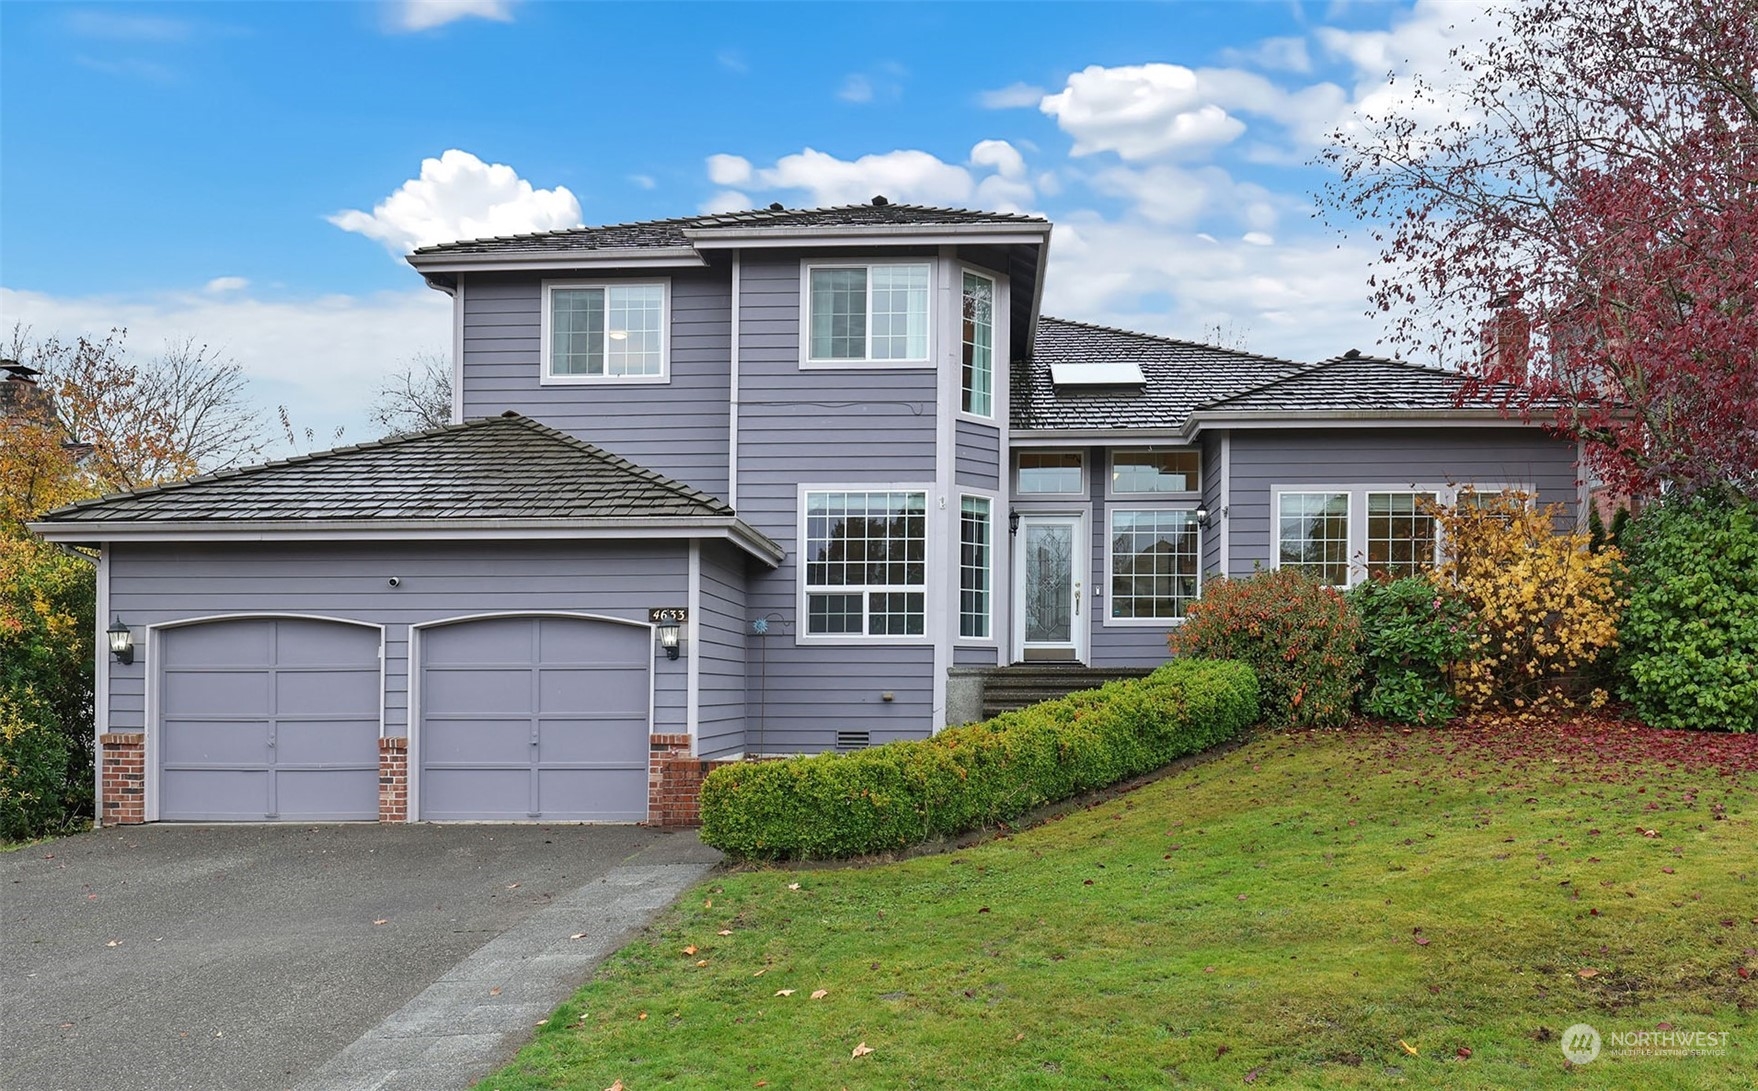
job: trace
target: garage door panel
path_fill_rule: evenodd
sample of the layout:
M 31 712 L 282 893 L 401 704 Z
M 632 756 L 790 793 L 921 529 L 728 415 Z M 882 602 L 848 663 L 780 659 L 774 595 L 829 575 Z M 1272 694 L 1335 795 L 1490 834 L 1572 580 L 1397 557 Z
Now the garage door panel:
M 546 718 L 538 723 L 539 760 L 543 762 L 619 763 L 625 765 L 638 765 L 645 769 L 650 752 L 646 741 L 628 731 L 626 720 L 557 720 Z
M 456 770 L 430 768 L 426 772 L 422 786 L 424 810 L 428 815 L 454 821 L 488 820 L 524 820 L 532 817 L 527 801 L 529 797 L 530 773 L 528 767 L 512 770 L 482 769 Z
M 611 659 L 644 666 L 651 647 L 650 630 L 645 627 L 604 622 L 585 623 L 572 619 L 541 618 L 539 630 L 540 663 L 547 665 L 576 665 L 601 663 Z
M 357 720 L 304 721 L 281 719 L 276 728 L 276 760 L 279 765 L 349 765 L 368 766 L 376 772 L 378 758 L 377 749 L 378 724 L 374 721 Z
M 418 790 L 422 818 L 438 820 L 522 819 L 628 821 L 646 818 L 652 654 L 649 629 L 593 619 L 530 617 L 454 623 L 422 633 L 419 752 L 423 769 Z
M 425 707 L 437 712 L 460 715 L 485 713 L 504 714 L 528 714 L 531 710 L 531 678 L 529 669 L 481 669 L 445 668 L 426 672 Z
M 432 764 L 527 764 L 531 761 L 530 724 L 527 720 L 431 720 L 427 722 L 421 743 L 424 762 Z
M 160 786 L 163 800 L 178 801 L 178 810 L 163 817 L 199 821 L 208 820 L 217 821 L 236 820 L 263 821 L 268 812 L 268 773 L 254 770 L 188 770 L 166 769 L 161 772 Z
M 291 672 L 278 672 L 275 677 L 275 711 L 278 716 L 299 715 L 327 715 L 346 714 L 376 703 L 381 680 L 377 670 L 300 670 Z
M 266 768 L 270 759 L 269 726 L 263 721 L 201 721 L 167 720 L 164 724 L 161 758 L 166 765 L 191 764 L 249 765 Z
M 259 620 L 238 620 L 206 623 L 167 631 L 161 643 L 160 654 L 162 664 L 168 668 L 190 666 L 205 668 L 235 666 L 261 666 L 271 660 L 272 629 Z
M 361 770 L 278 770 L 276 774 L 277 809 L 283 815 L 297 815 L 306 820 L 330 820 L 339 821 L 362 818 L 357 801 L 369 795 L 376 799 L 378 774 L 376 768 Z
M 544 714 L 576 712 L 608 713 L 625 716 L 645 716 L 650 696 L 648 677 L 644 669 L 623 666 L 614 668 L 545 668 L 539 675 L 539 706 Z
M 201 671 L 182 669 L 166 671 L 162 679 L 162 706 L 166 716 L 232 716 L 245 717 L 268 716 L 272 710 L 270 676 L 267 671 Z
M 493 649 L 497 653 L 494 662 L 529 663 L 533 655 L 535 634 L 533 618 L 497 618 L 443 626 L 424 631 L 422 638 L 424 663 L 431 666 L 472 665 L 483 663 L 482 653 L 484 649 Z
M 646 815 L 647 791 L 644 774 L 638 781 L 623 770 L 593 770 L 547 769 L 539 772 L 539 799 L 544 817 L 558 820 L 579 821 L 627 821 L 630 814 Z
M 348 665 L 377 660 L 380 637 L 378 630 L 361 626 L 338 626 L 334 623 L 300 619 L 282 619 L 277 622 L 275 642 L 276 662 L 285 667 Z

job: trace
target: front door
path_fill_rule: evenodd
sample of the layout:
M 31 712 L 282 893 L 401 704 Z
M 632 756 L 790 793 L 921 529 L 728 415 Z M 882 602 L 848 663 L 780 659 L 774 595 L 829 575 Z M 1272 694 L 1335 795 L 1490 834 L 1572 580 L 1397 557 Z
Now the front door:
M 1016 539 L 1018 554 L 1015 565 L 1016 637 L 1021 661 L 1086 661 L 1088 629 L 1084 519 L 1077 515 L 1022 515 Z

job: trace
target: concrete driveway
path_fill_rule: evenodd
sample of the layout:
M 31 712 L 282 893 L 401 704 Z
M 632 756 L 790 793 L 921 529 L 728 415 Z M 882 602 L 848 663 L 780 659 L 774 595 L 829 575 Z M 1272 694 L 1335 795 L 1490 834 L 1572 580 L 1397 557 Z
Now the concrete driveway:
M 0 855 L 0 970 L 5 1032 L 0 1037 L 0 1087 L 43 1089 L 211 1089 L 464 1087 L 511 1054 L 548 1010 L 587 977 L 592 966 L 718 860 L 693 834 L 628 826 L 374 825 L 310 826 L 149 826 L 91 832 Z

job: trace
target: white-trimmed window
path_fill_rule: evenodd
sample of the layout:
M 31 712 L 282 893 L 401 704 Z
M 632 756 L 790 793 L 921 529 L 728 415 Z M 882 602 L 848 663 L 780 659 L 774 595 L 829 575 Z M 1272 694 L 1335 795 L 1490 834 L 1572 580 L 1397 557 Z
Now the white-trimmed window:
M 1136 450 L 1120 449 L 1111 453 L 1111 491 L 1113 495 L 1146 495 L 1192 493 L 1200 489 L 1200 454 L 1195 450 Z
M 1428 492 L 1370 492 L 1366 496 L 1366 556 L 1368 575 L 1397 578 L 1415 575 L 1432 569 L 1436 562 L 1436 521 L 1428 506 L 1436 501 L 1436 494 Z
M 962 411 L 972 415 L 986 418 L 993 416 L 993 383 L 995 280 L 965 270 L 962 279 Z
M 804 632 L 809 636 L 920 638 L 925 634 L 926 543 L 926 491 L 876 490 L 872 491 L 806 491 L 803 496 Z
M 1022 452 L 1016 456 L 1016 493 L 1021 496 L 1056 496 L 1085 495 L 1083 453 L 1078 450 L 1056 450 L 1058 451 Z
M 985 497 L 962 496 L 960 511 L 960 637 L 986 640 L 991 636 L 993 588 L 993 502 Z
M 812 364 L 929 364 L 929 334 L 930 265 L 926 262 L 901 264 L 813 265 L 806 268 L 806 360 Z
M 553 383 L 628 382 L 664 382 L 668 375 L 667 283 L 659 282 L 545 283 L 543 295 L 542 353 L 544 381 Z
M 1110 592 L 1109 619 L 1163 622 L 1183 618 L 1187 607 L 1200 593 L 1199 565 L 1200 531 L 1194 511 L 1183 510 L 1113 508 L 1110 512 Z
M 1350 544 L 1349 523 L 1350 495 L 1345 492 L 1285 492 L 1278 495 L 1277 526 L 1278 565 L 1283 568 L 1294 568 L 1307 572 L 1322 584 L 1341 587 L 1350 583 Z

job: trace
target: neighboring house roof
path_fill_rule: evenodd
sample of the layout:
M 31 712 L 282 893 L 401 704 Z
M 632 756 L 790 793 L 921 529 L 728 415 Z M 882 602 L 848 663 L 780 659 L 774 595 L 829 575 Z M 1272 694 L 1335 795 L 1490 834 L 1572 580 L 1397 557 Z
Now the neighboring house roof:
M 1183 428 L 1195 410 L 1212 402 L 1301 371 L 1305 364 L 1197 343 L 1045 316 L 1038 323 L 1035 351 L 1025 365 L 1015 369 L 1010 414 L 1013 428 L 1032 431 L 1149 429 L 1158 431 Z M 1145 383 L 1105 387 L 1055 385 L 1052 368 L 1065 375 L 1087 365 L 1132 362 L 1140 367 Z
M 507 414 L 192 478 L 184 481 L 79 502 L 48 513 L 32 528 L 59 540 L 180 529 L 278 528 L 404 530 L 416 527 L 440 531 L 470 527 L 638 530 L 644 535 L 660 527 L 700 531 L 721 530 L 755 555 L 780 561 L 780 546 L 739 521 L 726 503 L 522 415 Z
M 700 235 L 725 231 L 788 228 L 808 229 L 916 226 L 965 227 L 976 225 L 1028 225 L 1047 228 L 1049 222 L 1038 216 L 886 203 L 807 209 L 774 208 L 675 218 L 451 242 L 419 248 L 411 256 L 418 266 L 423 256 L 687 248 Z

